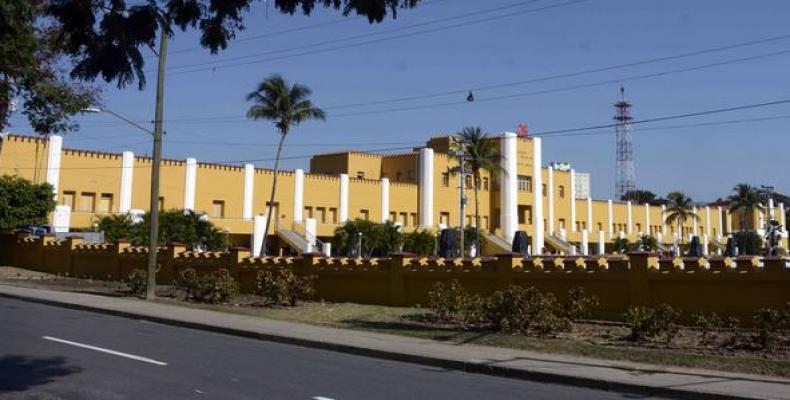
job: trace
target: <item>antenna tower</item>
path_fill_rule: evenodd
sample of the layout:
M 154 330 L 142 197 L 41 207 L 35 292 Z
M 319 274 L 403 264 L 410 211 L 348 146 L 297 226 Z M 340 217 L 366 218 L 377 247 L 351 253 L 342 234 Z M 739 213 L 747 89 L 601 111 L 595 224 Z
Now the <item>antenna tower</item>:
M 620 87 L 621 99 L 614 104 L 617 110 L 614 119 L 617 123 L 616 128 L 616 178 L 615 182 L 616 188 L 616 197 L 619 201 L 623 196 L 631 191 L 635 190 L 635 174 L 633 156 L 632 129 L 630 111 L 632 105 L 625 97 L 625 89 Z

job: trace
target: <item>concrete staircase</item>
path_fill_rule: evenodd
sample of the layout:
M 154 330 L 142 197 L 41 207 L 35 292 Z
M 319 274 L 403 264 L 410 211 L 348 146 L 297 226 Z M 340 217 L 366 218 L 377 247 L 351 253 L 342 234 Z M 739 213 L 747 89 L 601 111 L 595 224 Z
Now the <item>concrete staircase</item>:
M 566 255 L 580 254 L 580 250 L 576 246 L 557 235 L 546 235 L 544 240 L 547 245 L 560 252 Z
M 281 227 L 278 227 L 276 234 L 286 243 L 294 250 L 299 254 L 304 254 L 302 253 L 313 251 L 314 245 L 305 238 L 293 230 Z
M 501 237 L 493 233 L 484 230 L 480 230 L 481 238 L 483 239 L 481 245 L 483 247 L 484 253 L 482 254 L 488 254 L 509 253 L 512 249 L 512 245 L 508 241 Z

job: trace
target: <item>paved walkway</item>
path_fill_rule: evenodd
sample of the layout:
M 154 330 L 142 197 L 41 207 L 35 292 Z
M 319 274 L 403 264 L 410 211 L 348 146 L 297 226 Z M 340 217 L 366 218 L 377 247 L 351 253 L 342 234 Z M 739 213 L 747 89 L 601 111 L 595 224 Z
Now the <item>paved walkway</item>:
M 383 358 L 419 363 L 458 370 L 542 381 L 634 392 L 646 395 L 691 398 L 790 399 L 790 380 L 771 377 L 610 361 L 483 346 L 451 344 L 416 338 L 317 326 L 150 302 L 126 298 L 115 298 L 78 293 L 54 291 L 0 284 L 0 296 L 12 297 L 84 309 L 237 335 Z

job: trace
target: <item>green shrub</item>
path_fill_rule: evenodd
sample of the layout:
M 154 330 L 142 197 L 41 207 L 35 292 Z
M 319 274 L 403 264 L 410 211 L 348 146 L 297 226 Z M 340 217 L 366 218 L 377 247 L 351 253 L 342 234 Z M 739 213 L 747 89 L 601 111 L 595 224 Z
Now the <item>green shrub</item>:
M 424 256 L 429 256 L 434 254 L 436 242 L 436 238 L 434 234 L 428 230 L 418 229 L 412 232 L 404 234 L 403 239 L 403 251 Z
M 628 239 L 626 238 L 619 238 L 619 237 L 614 240 L 612 244 L 612 248 L 615 253 L 621 253 L 619 254 L 625 253 L 630 250 L 629 249 L 630 245 Z
M 2 231 L 47 224 L 49 213 L 55 209 L 56 203 L 52 195 L 53 187 L 47 183 L 34 183 L 26 179 L 17 176 L 3 175 L 0 179 L 0 231 Z
M 228 302 L 238 295 L 238 284 L 227 269 L 221 269 L 199 276 L 193 268 L 187 268 L 180 273 L 177 282 L 177 286 L 186 292 L 186 299 L 200 302 L 219 303 L 224 303 Z
M 644 307 L 631 307 L 625 314 L 625 321 L 629 324 L 631 331 L 631 339 L 637 341 L 643 341 L 649 338 L 660 338 L 662 335 L 667 343 L 671 343 L 678 330 L 676 322 L 680 315 L 680 311 L 673 308 L 667 304 L 663 304 L 656 308 Z
M 784 312 L 769 308 L 761 308 L 755 313 L 753 317 L 755 324 L 755 338 L 762 349 L 771 349 L 777 341 L 780 331 L 787 323 L 787 311 Z
M 429 307 L 437 320 L 448 322 L 458 322 L 464 325 L 481 322 L 483 317 L 484 299 L 476 295 L 470 295 L 463 287 L 457 279 L 453 279 L 447 284 L 440 282 L 435 283 L 429 292 Z
M 762 238 L 756 231 L 741 231 L 733 234 L 733 238 L 738 246 L 739 255 L 760 255 L 763 253 L 762 246 Z
M 127 276 L 126 280 L 131 292 L 133 296 L 141 296 L 146 293 L 147 285 L 147 271 L 140 269 L 133 269 Z
M 639 240 L 639 244 L 644 251 L 654 251 L 658 250 L 658 242 L 656 238 L 652 236 L 648 235 L 642 235 Z
M 361 253 L 362 257 L 385 257 L 392 253 L 400 250 L 403 238 L 397 226 L 390 221 L 383 223 L 377 223 L 372 221 L 360 219 L 348 221 L 341 226 L 336 228 L 332 240 L 332 248 L 334 253 L 350 256 L 356 255 L 355 249 L 359 246 L 361 233 Z
M 256 277 L 256 293 L 263 297 L 272 304 L 296 306 L 301 301 L 312 299 L 315 293 L 315 286 L 314 288 L 315 277 L 311 276 L 301 277 L 295 275 L 291 270 L 283 269 L 268 269 L 259 271 Z
M 538 289 L 531 287 L 526 289 L 519 286 L 511 285 L 505 290 L 495 292 L 488 300 L 485 305 L 484 316 L 486 322 L 490 323 L 495 330 L 516 333 L 527 333 L 533 330 L 541 334 L 548 334 L 569 329 L 570 325 L 569 321 L 553 295 L 541 293 Z
M 710 314 L 701 313 L 693 314 L 692 317 L 694 324 L 700 331 L 700 342 L 704 345 L 709 344 L 715 333 L 723 324 L 721 319 L 715 312 Z
M 599 299 L 595 296 L 587 296 L 583 287 L 577 287 L 579 288 L 569 290 L 567 300 L 565 304 L 565 316 L 571 321 L 576 321 L 580 319 L 589 318 L 594 310 L 599 307 Z

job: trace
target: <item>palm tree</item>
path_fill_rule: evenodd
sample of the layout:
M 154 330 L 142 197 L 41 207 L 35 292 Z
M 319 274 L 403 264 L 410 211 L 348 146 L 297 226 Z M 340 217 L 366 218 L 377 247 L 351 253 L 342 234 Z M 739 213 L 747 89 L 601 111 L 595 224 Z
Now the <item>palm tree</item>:
M 677 223 L 678 229 L 681 239 L 682 244 L 684 237 L 682 230 L 684 223 L 688 220 L 694 221 L 700 219 L 698 215 L 693 210 L 693 200 L 682 192 L 672 192 L 667 195 L 667 200 L 666 209 L 664 217 L 667 224 Z
M 473 184 L 475 207 L 475 222 L 476 232 L 475 237 L 476 250 L 479 255 L 481 247 L 480 234 L 479 195 L 479 188 L 481 181 L 481 171 L 484 170 L 488 171 L 490 176 L 501 169 L 500 162 L 501 156 L 494 141 L 490 140 L 487 135 L 482 133 L 480 127 L 467 126 L 457 133 L 463 150 L 465 154 L 465 169 L 471 171 L 473 178 Z
M 728 197 L 730 205 L 728 210 L 732 213 L 740 211 L 741 213 L 740 222 L 741 230 L 744 230 L 748 220 L 751 219 L 754 210 L 761 212 L 764 207 L 761 201 L 761 195 L 759 191 L 756 187 L 743 183 L 739 183 L 733 189 L 733 194 Z
M 326 120 L 326 114 L 324 110 L 313 106 L 312 102 L 308 98 L 312 92 L 308 87 L 296 83 L 292 85 L 279 75 L 275 74 L 266 78 L 257 86 L 256 90 L 246 96 L 246 100 L 254 103 L 247 112 L 247 118 L 256 120 L 265 119 L 273 121 L 280 135 L 274 166 L 274 172 L 263 239 L 261 255 L 266 255 L 266 244 L 277 184 L 277 177 L 284 140 L 292 127 L 311 119 Z

